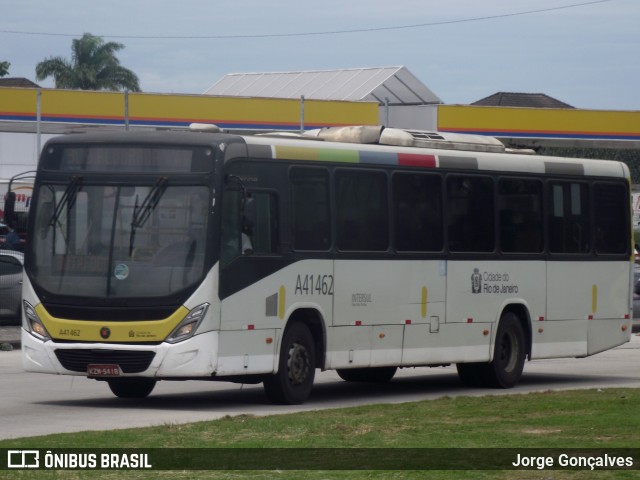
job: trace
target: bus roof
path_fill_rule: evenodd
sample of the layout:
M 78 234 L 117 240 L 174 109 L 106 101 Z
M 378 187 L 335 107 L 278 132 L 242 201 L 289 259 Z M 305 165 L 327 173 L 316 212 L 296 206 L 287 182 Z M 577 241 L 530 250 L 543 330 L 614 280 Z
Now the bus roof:
M 351 164 L 390 165 L 428 168 L 459 169 L 485 171 L 499 171 L 541 174 L 599 176 L 629 178 L 629 169 L 624 163 L 615 161 L 543 156 L 509 152 L 500 141 L 491 137 L 413 131 L 372 127 L 381 130 L 376 142 L 375 133 L 365 132 L 358 134 L 348 132 L 326 135 L 319 131 L 309 138 L 307 134 L 294 136 L 288 135 L 260 135 L 243 137 L 249 147 L 250 156 L 287 160 L 301 160 Z
M 516 173 L 630 178 L 629 168 L 623 163 L 617 161 L 544 156 L 509 152 L 500 141 L 492 137 L 406 130 L 373 126 L 359 127 L 339 127 L 307 132 L 303 134 L 281 133 L 250 135 L 180 131 L 158 131 L 104 132 L 59 136 L 48 141 L 46 145 L 62 143 L 105 144 L 114 143 L 170 145 L 206 145 L 235 144 L 234 148 L 226 148 L 225 161 L 247 156 L 254 158 L 300 161 L 415 167 L 429 169 L 457 169 Z

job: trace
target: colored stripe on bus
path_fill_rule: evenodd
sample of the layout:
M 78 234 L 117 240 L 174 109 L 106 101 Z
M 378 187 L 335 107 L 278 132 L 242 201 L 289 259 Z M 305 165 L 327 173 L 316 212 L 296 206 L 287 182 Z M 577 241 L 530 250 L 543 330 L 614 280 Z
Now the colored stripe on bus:
M 275 158 L 279 159 L 298 160 L 306 160 L 315 161 L 319 160 L 319 150 L 310 148 L 275 145 Z
M 320 149 L 318 155 L 318 159 L 324 161 L 336 162 L 345 163 L 359 163 L 361 160 L 358 151 L 354 150 L 326 149 Z
M 439 157 L 438 155 L 439 165 L 442 168 L 451 168 L 466 169 L 475 170 L 479 169 L 478 162 L 477 158 L 473 157 L 452 156 L 440 155 Z
M 398 153 L 398 164 L 402 166 L 428 167 L 435 168 L 436 166 L 436 159 L 435 155 L 414 154 Z
M 445 155 L 441 156 L 430 154 L 419 154 L 364 150 L 311 148 L 286 145 L 275 145 L 273 157 L 282 160 L 292 160 L 321 161 L 339 163 L 366 163 L 370 164 L 407 166 L 429 168 L 435 168 L 439 167 L 478 170 L 478 159 L 474 157 Z
M 395 165 L 398 161 L 397 154 L 393 152 L 375 151 L 359 151 L 360 158 L 360 162 L 365 163 L 385 165 Z
M 545 173 L 551 175 L 584 175 L 584 165 L 579 163 L 557 162 L 544 162 L 545 168 Z

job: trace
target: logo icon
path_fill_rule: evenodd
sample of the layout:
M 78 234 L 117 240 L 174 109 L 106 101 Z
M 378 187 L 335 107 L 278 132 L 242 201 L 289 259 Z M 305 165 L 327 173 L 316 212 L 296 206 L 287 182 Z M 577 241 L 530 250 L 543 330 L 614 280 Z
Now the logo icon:
M 8 450 L 7 463 L 7 468 L 39 468 L 40 464 L 39 460 L 39 456 L 40 452 L 37 450 Z
M 103 339 L 107 339 L 109 338 L 111 334 L 111 330 L 107 327 L 102 327 L 100 330 L 100 335 Z
M 114 273 L 115 278 L 119 280 L 124 280 L 128 278 L 129 274 L 129 269 L 128 265 L 124 264 L 119 264 L 115 266 Z
M 473 294 L 477 294 L 481 293 L 481 275 L 478 268 L 474 268 L 473 274 L 471 276 L 471 290 Z

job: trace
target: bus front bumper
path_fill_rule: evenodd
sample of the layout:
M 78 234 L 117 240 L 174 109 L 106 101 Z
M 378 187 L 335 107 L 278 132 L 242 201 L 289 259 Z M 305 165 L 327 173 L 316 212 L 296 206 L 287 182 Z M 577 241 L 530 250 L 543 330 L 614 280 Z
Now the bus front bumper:
M 43 341 L 35 337 L 23 329 L 21 334 L 22 364 L 24 370 L 29 372 L 84 376 L 89 375 L 85 365 L 117 365 L 121 354 L 135 358 L 137 353 L 151 359 L 149 365 L 141 371 L 131 373 L 121 372 L 121 376 L 167 377 L 209 377 L 216 371 L 218 354 L 219 332 L 204 332 L 177 344 L 162 343 L 157 345 L 90 343 L 58 343 L 51 341 Z M 66 361 L 64 366 L 60 359 L 65 357 L 71 357 L 73 361 Z

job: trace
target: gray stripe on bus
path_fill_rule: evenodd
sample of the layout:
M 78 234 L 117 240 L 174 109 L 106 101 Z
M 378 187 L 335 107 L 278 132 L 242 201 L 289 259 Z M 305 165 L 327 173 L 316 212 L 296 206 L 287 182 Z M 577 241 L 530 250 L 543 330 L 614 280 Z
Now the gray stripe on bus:
M 475 169 L 476 171 L 478 168 L 478 162 L 477 158 L 471 157 L 464 157 L 452 156 L 438 155 L 438 166 L 441 168 Z

